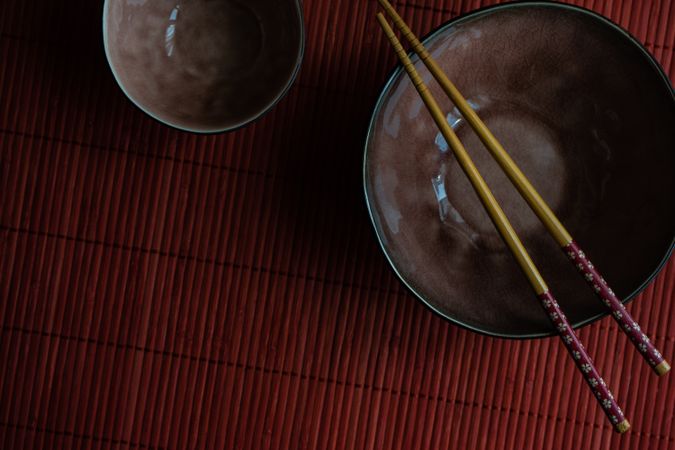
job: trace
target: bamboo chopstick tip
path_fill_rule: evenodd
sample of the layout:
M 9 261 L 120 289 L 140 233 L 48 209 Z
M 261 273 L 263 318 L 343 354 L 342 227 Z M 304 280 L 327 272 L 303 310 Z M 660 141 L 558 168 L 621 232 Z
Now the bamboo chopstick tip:
M 630 428 L 630 424 L 627 419 L 624 419 L 624 420 L 616 425 L 615 424 L 615 428 L 617 432 L 622 434 L 629 430 Z
M 390 29 L 390 27 L 385 17 L 382 12 L 378 12 L 376 16 L 376 18 L 385 32 L 386 35 Z
M 658 376 L 662 376 L 670 371 L 671 367 L 667 361 L 663 360 L 660 364 L 656 365 L 654 368 L 655 371 Z

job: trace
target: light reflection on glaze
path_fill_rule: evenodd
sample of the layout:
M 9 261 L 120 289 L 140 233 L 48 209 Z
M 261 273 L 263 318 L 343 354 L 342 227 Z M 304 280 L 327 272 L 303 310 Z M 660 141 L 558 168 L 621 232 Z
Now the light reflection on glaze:
M 447 164 L 443 162 L 437 175 L 431 178 L 432 186 L 438 203 L 439 211 L 439 216 L 442 223 L 458 232 L 473 246 L 477 248 L 477 242 L 479 237 L 478 233 L 469 226 L 456 208 L 451 203 L 448 198 L 445 184 L 445 180 L 447 171 Z
M 453 130 L 456 130 L 464 120 L 459 110 L 455 107 L 452 111 L 447 114 L 446 119 Z M 478 111 L 489 103 L 489 100 L 484 96 L 480 96 L 474 99 L 467 99 L 467 101 L 473 110 Z M 435 144 L 442 153 L 446 153 L 449 147 L 444 137 L 439 131 L 436 135 L 434 142 Z
M 477 243 L 480 235 L 471 227 L 466 222 L 457 209 L 453 207 L 448 198 L 445 184 L 445 180 L 447 172 L 447 164 L 441 158 L 439 173 L 431 178 L 433 188 L 439 208 L 439 215 L 440 219 L 443 224 L 452 228 L 465 238 L 473 247 L 478 248 Z M 464 118 L 456 107 L 446 115 L 446 120 L 453 130 L 457 130 L 464 120 Z M 478 111 L 491 103 L 487 97 L 481 95 L 467 101 L 473 110 Z M 441 154 L 446 155 L 449 148 L 445 139 L 439 130 L 436 135 L 434 142 Z
M 439 208 L 439 215 L 441 222 L 445 222 L 449 213 L 450 206 L 445 187 L 444 178 L 443 174 L 439 174 L 431 179 L 432 185 L 435 193 Z
M 176 5 L 172 10 L 169 17 L 169 24 L 166 29 L 165 36 L 165 48 L 167 56 L 171 57 L 173 53 L 175 45 L 175 37 L 176 23 L 178 15 L 180 9 L 180 5 Z
M 462 33 L 457 32 L 451 36 L 449 45 L 448 49 L 452 50 L 460 47 L 463 49 L 467 49 L 473 40 L 478 40 L 482 36 L 482 32 L 479 28 L 471 27 L 471 28 L 462 29 Z

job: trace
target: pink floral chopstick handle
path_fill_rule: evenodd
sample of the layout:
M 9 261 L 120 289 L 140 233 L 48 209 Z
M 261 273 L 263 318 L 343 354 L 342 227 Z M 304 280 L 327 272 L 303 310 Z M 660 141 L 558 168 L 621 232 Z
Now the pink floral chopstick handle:
M 661 354 L 654 346 L 646 335 L 641 331 L 640 327 L 637 323 L 630 315 L 624 306 L 611 289 L 603 278 L 588 259 L 575 241 L 573 241 L 563 248 L 578 270 L 592 287 L 596 294 L 611 311 L 612 315 L 626 333 L 645 359 L 659 376 L 669 371 L 670 367 Z
M 546 311 L 578 368 L 579 368 L 592 391 L 616 430 L 623 434 L 630 426 L 622 411 L 615 401 L 613 396 L 598 372 L 559 306 L 550 291 L 537 295 Z

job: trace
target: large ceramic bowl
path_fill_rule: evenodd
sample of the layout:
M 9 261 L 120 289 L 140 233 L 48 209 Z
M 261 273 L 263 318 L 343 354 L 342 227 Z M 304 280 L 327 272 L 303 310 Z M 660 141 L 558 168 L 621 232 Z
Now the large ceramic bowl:
M 270 109 L 286 92 L 295 78 L 301 63 L 304 45 L 302 11 L 299 0 L 154 0 L 150 1 L 128 0 L 106 0 L 104 7 L 103 30 L 105 51 L 114 75 L 123 91 L 141 109 L 159 121 L 180 129 L 196 132 L 217 132 L 235 129 L 256 119 Z
M 631 36 L 607 20 L 587 10 L 559 4 L 528 2 L 486 8 L 446 23 L 424 40 L 425 45 L 583 248 L 620 297 L 627 300 L 644 288 L 670 255 L 675 228 L 675 100 L 670 82 L 650 55 Z M 443 317 L 479 332 L 506 337 L 538 337 L 552 334 L 552 328 L 525 278 L 510 255 L 406 75 L 398 67 L 384 87 L 373 114 L 366 143 L 364 173 L 366 199 L 381 246 L 397 274 L 420 299 Z M 435 82 L 416 56 L 412 59 L 479 168 L 573 324 L 580 326 L 607 313 L 587 286 Z

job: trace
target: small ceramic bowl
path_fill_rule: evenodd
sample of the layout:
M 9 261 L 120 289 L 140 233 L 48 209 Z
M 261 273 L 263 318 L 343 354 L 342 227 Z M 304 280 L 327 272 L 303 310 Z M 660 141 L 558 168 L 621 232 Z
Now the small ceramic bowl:
M 595 13 L 577 7 L 529 1 L 486 8 L 444 24 L 424 40 L 425 45 L 583 248 L 620 297 L 627 300 L 645 287 L 667 259 L 673 248 L 675 225 L 675 176 L 675 99 L 670 82 L 646 50 L 626 32 Z M 553 330 L 525 278 L 510 255 L 405 73 L 398 67 L 384 87 L 372 116 L 365 150 L 364 181 L 367 204 L 383 250 L 399 277 L 422 301 L 448 320 L 490 335 L 525 338 L 551 335 Z M 419 60 L 412 59 L 494 193 L 573 324 L 578 327 L 606 314 L 604 306 L 593 294 Z
M 300 0 L 213 0 L 209 1 L 193 0 L 105 0 L 103 19 L 103 31 L 105 51 L 115 78 L 126 95 L 147 114 L 164 123 L 183 130 L 203 133 L 229 131 L 245 125 L 267 112 L 287 91 L 299 70 L 304 46 L 304 34 Z

